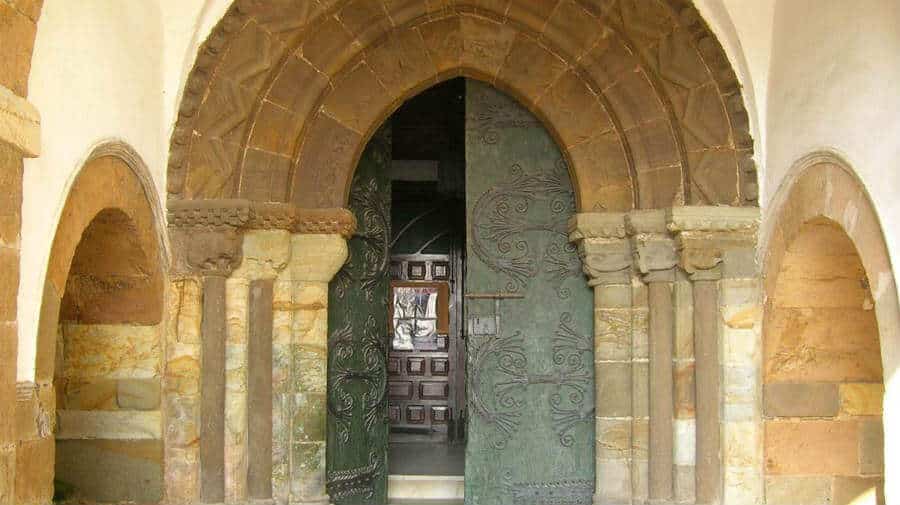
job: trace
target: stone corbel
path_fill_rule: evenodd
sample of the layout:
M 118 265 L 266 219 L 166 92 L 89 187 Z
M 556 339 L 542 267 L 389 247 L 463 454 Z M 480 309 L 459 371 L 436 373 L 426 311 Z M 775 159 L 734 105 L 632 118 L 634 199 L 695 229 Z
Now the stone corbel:
M 626 227 L 631 239 L 634 255 L 635 267 L 642 276 L 645 282 L 674 282 L 675 267 L 678 263 L 678 258 L 673 240 L 666 225 L 666 213 L 661 210 L 642 210 L 629 213 L 626 218 Z
M 7 143 L 19 150 L 26 157 L 34 158 L 39 156 L 41 147 L 40 116 L 36 107 L 25 99 L 20 97 L 4 86 L 0 85 L 0 141 Z
M 575 215 L 569 222 L 569 240 L 576 244 L 582 263 L 584 273 L 588 276 L 590 286 L 606 284 L 626 284 L 630 282 L 633 262 L 631 245 L 626 236 L 625 223 L 625 213 L 587 213 Z

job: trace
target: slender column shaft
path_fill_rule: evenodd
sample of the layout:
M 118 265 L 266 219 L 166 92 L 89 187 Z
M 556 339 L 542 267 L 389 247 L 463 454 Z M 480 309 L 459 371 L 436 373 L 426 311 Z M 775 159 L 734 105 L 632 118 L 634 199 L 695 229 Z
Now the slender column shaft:
M 200 494 L 202 503 L 223 503 L 225 498 L 224 457 L 225 384 L 226 380 L 225 365 L 226 314 L 225 303 L 226 284 L 224 276 L 208 276 L 203 278 L 203 291 L 201 337 L 201 416 L 200 439 Z
M 649 497 L 652 503 L 672 500 L 673 494 L 673 473 L 674 469 L 673 444 L 673 400 L 674 396 L 673 379 L 673 350 L 674 328 L 672 293 L 672 284 L 668 282 L 649 282 L 649 293 L 650 406 L 649 446 L 650 451 L 649 474 Z
M 698 504 L 714 504 L 720 501 L 721 476 L 719 414 L 719 368 L 717 315 L 718 311 L 718 294 L 717 281 L 711 280 L 695 281 L 693 287 L 694 309 L 696 414 L 696 498 Z
M 248 478 L 248 491 L 251 499 L 263 500 L 272 498 L 272 407 L 273 395 L 272 362 L 273 306 L 273 280 L 255 280 L 250 285 L 248 358 L 248 451 L 249 455 Z

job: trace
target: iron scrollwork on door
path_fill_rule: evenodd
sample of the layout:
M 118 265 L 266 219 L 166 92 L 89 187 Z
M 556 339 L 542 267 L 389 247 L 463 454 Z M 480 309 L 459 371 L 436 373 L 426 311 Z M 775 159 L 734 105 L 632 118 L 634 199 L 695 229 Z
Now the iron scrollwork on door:
M 384 129 L 375 134 L 363 154 L 351 187 L 350 207 L 357 219 L 357 233 L 348 242 L 348 260 L 329 286 L 328 326 L 332 330 L 328 343 L 328 416 L 327 488 L 332 500 L 339 505 L 386 502 L 387 445 L 388 437 L 387 394 L 387 305 L 389 281 L 390 215 L 390 184 L 384 169 L 390 159 L 390 130 Z
M 574 247 L 567 241 L 567 219 L 575 212 L 574 193 L 568 181 L 567 166 L 561 157 L 550 171 L 526 173 L 518 163 L 510 168 L 511 177 L 480 195 L 472 208 L 471 251 L 492 270 L 509 278 L 505 288 L 510 292 L 518 292 L 527 288 L 529 280 L 543 273 L 554 283 L 559 297 L 568 298 L 568 291 L 561 286 L 569 277 L 581 276 L 580 262 Z M 532 232 L 548 232 L 553 238 L 544 251 L 533 251 L 526 236 Z M 550 212 L 528 212 L 538 206 L 544 207 Z

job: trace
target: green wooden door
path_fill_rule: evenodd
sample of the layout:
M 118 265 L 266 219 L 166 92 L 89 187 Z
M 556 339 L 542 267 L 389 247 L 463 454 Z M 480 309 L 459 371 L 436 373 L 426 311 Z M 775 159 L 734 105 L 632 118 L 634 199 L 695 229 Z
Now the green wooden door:
M 385 126 L 375 134 L 363 153 L 351 187 L 350 208 L 357 218 L 357 232 L 348 242 L 349 254 L 347 262 L 329 286 L 328 325 L 329 329 L 327 455 L 328 492 L 334 503 L 341 505 L 364 504 L 385 504 L 387 499 L 388 437 L 386 372 L 390 234 L 390 181 L 386 172 L 391 159 L 391 136 L 389 126 Z
M 590 504 L 593 492 L 594 442 L 592 331 L 592 295 L 582 274 L 580 260 L 567 239 L 567 220 L 575 211 L 574 195 L 566 167 L 558 148 L 537 119 L 512 99 L 483 83 L 468 80 L 466 106 L 467 292 L 468 350 L 467 362 L 469 419 L 465 485 L 466 503 L 479 505 Z

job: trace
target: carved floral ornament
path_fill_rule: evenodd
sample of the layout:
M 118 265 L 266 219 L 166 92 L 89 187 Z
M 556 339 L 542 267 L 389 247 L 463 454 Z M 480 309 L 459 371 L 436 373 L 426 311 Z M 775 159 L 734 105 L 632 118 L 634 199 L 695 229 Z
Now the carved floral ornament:
M 729 250 L 755 247 L 760 217 L 758 208 L 698 206 L 619 213 L 583 213 L 574 215 L 569 222 L 569 240 L 577 245 L 585 273 L 591 285 L 630 282 L 633 273 L 641 274 L 646 281 L 652 281 L 656 273 L 673 272 L 676 265 L 696 280 L 715 279 L 721 275 L 720 267 Z
M 339 235 L 346 239 L 352 236 L 356 230 L 356 218 L 348 209 L 302 209 L 290 204 L 258 202 L 240 199 L 220 199 L 215 200 L 169 201 L 167 219 L 173 251 L 173 273 L 200 273 L 204 275 L 229 275 L 241 262 L 242 232 L 249 230 L 284 230 L 297 234 L 312 234 Z

